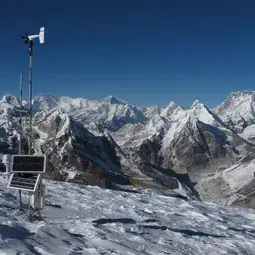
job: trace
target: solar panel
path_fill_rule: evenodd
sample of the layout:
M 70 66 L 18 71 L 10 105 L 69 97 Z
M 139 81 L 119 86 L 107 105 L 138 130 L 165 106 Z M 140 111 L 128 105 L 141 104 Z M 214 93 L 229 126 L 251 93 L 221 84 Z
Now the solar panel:
M 13 155 L 12 162 L 11 172 L 16 173 L 37 173 L 37 174 L 41 173 L 45 173 L 46 165 L 46 156 L 44 155 L 40 156 L 36 155 Z
M 26 174 L 20 173 L 15 173 L 13 174 L 12 174 L 9 180 L 9 182 L 7 186 L 9 188 L 16 189 L 20 190 L 31 191 L 35 192 L 37 189 L 41 178 L 41 174 L 30 174 L 24 173 Z

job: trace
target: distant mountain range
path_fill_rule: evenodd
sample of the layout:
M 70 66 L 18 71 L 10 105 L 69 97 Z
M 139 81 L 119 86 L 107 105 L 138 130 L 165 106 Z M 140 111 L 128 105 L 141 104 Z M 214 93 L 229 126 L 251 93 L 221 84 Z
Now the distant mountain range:
M 232 167 L 244 158 L 249 159 L 249 164 L 253 164 L 255 159 L 253 155 L 255 143 L 255 91 L 232 92 L 216 109 L 210 109 L 202 103 L 196 100 L 190 108 L 186 109 L 172 102 L 163 108 L 156 106 L 146 108 L 136 107 L 118 98 L 110 96 L 100 101 L 81 98 L 58 97 L 47 95 L 36 96 L 33 101 L 34 115 L 33 140 L 33 147 L 36 153 L 47 153 L 49 157 L 48 178 L 98 184 L 98 180 L 94 178 L 96 170 L 92 173 L 88 169 L 91 162 L 95 165 L 93 169 L 97 169 L 101 179 L 106 180 L 109 185 L 131 184 L 139 186 L 163 189 L 170 189 L 187 197 L 198 197 L 193 185 L 195 183 L 201 198 L 211 199 L 207 192 L 219 192 L 220 185 L 209 185 L 212 190 L 206 190 L 202 184 L 219 180 L 219 174 Z M 253 177 L 246 176 L 240 187 L 243 196 L 238 196 L 239 190 L 234 191 L 236 199 L 233 199 L 233 193 L 223 192 L 218 202 L 224 204 L 240 203 L 240 198 L 245 199 L 249 196 L 249 201 L 253 201 L 255 192 L 248 188 Z M 6 135 L 3 128 L 7 122 L 0 113 L 0 153 L 14 152 L 17 141 L 16 132 L 11 136 Z M 19 106 L 19 101 L 13 95 L 5 95 L 0 102 L 0 110 L 8 107 Z M 11 123 L 14 130 L 18 130 L 20 124 L 14 119 Z M 220 182 L 225 182 L 226 178 L 221 178 Z M 242 171 L 239 163 L 238 173 Z M 228 189 L 228 185 L 223 185 L 224 189 Z M 25 131 L 26 127 L 25 120 L 23 126 Z M 230 179 L 235 177 L 229 175 Z

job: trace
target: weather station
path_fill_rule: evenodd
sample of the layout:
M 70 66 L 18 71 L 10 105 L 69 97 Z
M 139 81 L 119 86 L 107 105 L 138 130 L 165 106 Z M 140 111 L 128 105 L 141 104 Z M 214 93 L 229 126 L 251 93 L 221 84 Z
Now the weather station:
M 21 191 L 27 191 L 29 194 L 28 213 L 28 217 L 31 221 L 33 215 L 34 217 L 37 212 L 41 219 L 41 211 L 45 205 L 45 186 L 42 181 L 43 179 L 43 175 L 46 170 L 46 155 L 32 155 L 32 119 L 33 115 L 32 94 L 33 90 L 32 75 L 33 54 L 34 40 L 39 39 L 40 44 L 44 44 L 44 36 L 45 28 L 41 26 L 39 34 L 21 36 L 25 44 L 28 44 L 29 62 L 29 102 L 28 109 L 22 106 L 23 73 L 20 74 L 20 106 L 17 107 L 7 103 L 3 114 L 6 120 L 6 130 L 7 134 L 12 135 L 12 131 L 11 122 L 13 118 L 19 118 L 20 127 L 19 134 L 19 146 L 17 155 L 4 155 L 3 162 L 6 167 L 6 176 L 8 180 L 7 188 L 19 190 L 20 202 L 20 209 L 23 210 L 21 195 Z M 27 135 L 27 144 L 28 146 L 27 155 L 22 155 L 22 140 L 21 138 L 23 134 L 22 125 L 22 117 L 29 118 L 29 123 Z

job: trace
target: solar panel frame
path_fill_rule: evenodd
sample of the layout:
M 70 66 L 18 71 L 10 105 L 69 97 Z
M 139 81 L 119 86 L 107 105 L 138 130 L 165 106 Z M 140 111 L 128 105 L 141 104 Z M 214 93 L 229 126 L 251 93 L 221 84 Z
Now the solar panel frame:
M 31 173 L 40 174 L 45 173 L 46 169 L 46 155 L 12 155 L 11 166 L 11 173 Z M 39 160 L 40 162 L 35 162 Z
M 42 179 L 42 174 L 34 174 L 34 177 L 36 177 L 35 182 L 33 184 L 33 188 L 29 187 L 27 183 L 24 182 L 24 179 L 27 181 L 32 178 L 27 178 L 16 176 L 20 174 L 18 173 L 12 173 L 9 179 L 7 187 L 11 189 L 23 190 L 26 191 L 35 192 L 38 188 L 39 184 Z M 13 183 L 15 182 L 15 178 L 18 178 L 23 179 L 23 180 L 19 180 L 19 183 Z

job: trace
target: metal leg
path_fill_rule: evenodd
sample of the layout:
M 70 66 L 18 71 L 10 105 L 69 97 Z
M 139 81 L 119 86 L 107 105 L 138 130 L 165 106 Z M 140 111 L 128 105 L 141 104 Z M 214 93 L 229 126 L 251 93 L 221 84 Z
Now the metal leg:
M 22 203 L 21 190 L 19 190 L 19 194 L 20 208 L 20 212 L 22 209 Z

